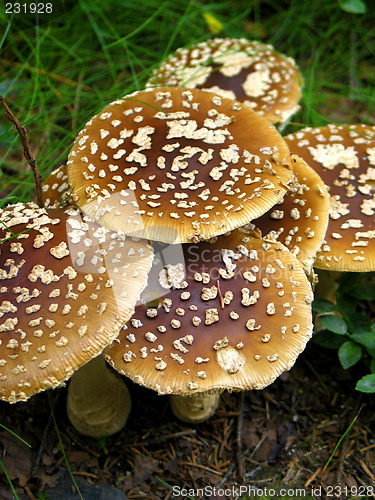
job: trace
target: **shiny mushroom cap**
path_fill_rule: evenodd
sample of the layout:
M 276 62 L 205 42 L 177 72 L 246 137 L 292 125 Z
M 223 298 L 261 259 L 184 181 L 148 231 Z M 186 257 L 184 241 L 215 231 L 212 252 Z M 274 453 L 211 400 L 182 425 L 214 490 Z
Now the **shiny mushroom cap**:
M 78 203 L 90 217 L 112 230 L 117 230 L 168 243 L 190 242 L 209 238 L 245 224 L 271 208 L 284 194 L 292 174 L 288 148 L 277 130 L 267 121 L 249 108 L 238 103 L 201 90 L 184 90 L 177 87 L 139 91 L 110 104 L 88 122 L 75 141 L 67 163 L 69 182 L 78 198 Z
M 71 189 L 69 183 L 66 165 L 64 164 L 53 170 L 43 182 L 42 187 L 44 202 L 45 207 L 50 208 L 54 207 L 55 208 L 76 202 L 76 197 L 71 194 Z
M 276 51 L 274 47 L 257 41 L 250 41 L 246 39 L 216 38 L 192 45 L 188 48 L 181 48 L 167 58 L 154 72 L 146 86 L 176 86 L 190 88 L 203 88 L 228 98 L 240 101 L 247 105 L 273 123 L 284 122 L 299 109 L 298 103 L 301 97 L 302 78 L 299 70 L 294 60 Z
M 215 242 L 202 242 L 184 245 L 185 262 L 166 266 L 164 280 L 174 284 L 171 291 L 160 300 L 159 307 L 137 306 L 134 314 L 112 345 L 105 349 L 104 356 L 115 369 L 140 384 L 164 394 L 186 395 L 204 391 L 261 389 L 265 387 L 286 370 L 290 369 L 310 338 L 312 330 L 311 304 L 312 300 L 311 288 L 301 264 L 282 244 L 266 242 L 237 229 L 229 235 L 217 237 Z M 180 276 L 181 268 L 185 264 L 185 275 Z
M 324 239 L 328 225 L 330 201 L 329 193 L 322 179 L 304 160 L 296 155 L 291 155 L 294 177 L 289 190 L 282 199 L 271 209 L 259 218 L 250 223 L 260 230 L 263 238 L 269 241 L 280 241 L 292 252 L 303 265 L 307 273 L 310 274 L 318 251 Z
M 0 242 L 0 399 L 14 403 L 46 389 L 55 387 L 70 377 L 76 369 L 101 352 L 117 335 L 124 322 L 132 315 L 135 304 L 145 284 L 152 259 L 152 251 L 146 243 L 110 231 L 91 222 L 77 209 L 72 208 L 47 210 L 30 203 L 9 206 L 0 211 Z
M 374 251 L 375 229 L 375 200 L 374 196 L 375 180 L 375 127 L 364 125 L 329 125 L 324 127 L 314 128 L 306 128 L 285 137 L 292 152 L 300 156 L 316 171 L 326 184 L 330 194 L 330 211 L 329 222 L 324 242 L 317 255 L 314 266 L 323 269 L 339 271 L 371 271 L 375 269 L 375 255 Z

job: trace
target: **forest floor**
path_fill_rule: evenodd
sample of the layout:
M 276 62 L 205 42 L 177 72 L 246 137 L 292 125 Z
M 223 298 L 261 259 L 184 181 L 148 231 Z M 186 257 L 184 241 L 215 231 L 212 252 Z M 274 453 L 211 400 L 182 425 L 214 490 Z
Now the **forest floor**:
M 170 410 L 168 398 L 128 382 L 133 404 L 127 425 L 121 432 L 109 438 L 96 440 L 80 436 L 68 421 L 65 410 L 66 388 L 53 391 L 49 399 L 45 393 L 33 397 L 26 403 L 0 404 L 0 420 L 30 445 L 31 449 L 5 429 L 0 432 L 1 455 L 3 464 L 20 498 L 54 500 L 60 497 L 53 493 L 68 463 L 74 477 L 84 479 L 89 483 L 116 487 L 127 495 L 128 499 L 223 498 L 270 498 L 276 491 L 276 498 L 369 498 L 375 497 L 374 441 L 375 406 L 373 396 L 354 391 L 353 377 L 335 361 L 331 352 L 311 343 L 292 369 L 264 390 L 241 393 L 223 393 L 218 411 L 209 421 L 198 425 L 185 424 L 177 420 Z M 13 498 L 7 479 L 2 475 L 0 485 L 0 500 Z M 50 404 L 55 408 L 56 426 L 52 417 Z M 282 496 L 282 489 L 289 490 L 289 496 Z M 64 474 L 65 482 L 71 481 L 70 475 Z

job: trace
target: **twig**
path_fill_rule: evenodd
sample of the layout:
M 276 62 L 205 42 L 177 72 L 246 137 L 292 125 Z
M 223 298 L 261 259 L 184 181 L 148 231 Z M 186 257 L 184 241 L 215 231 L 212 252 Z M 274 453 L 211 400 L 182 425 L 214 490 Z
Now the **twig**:
M 181 461 L 180 463 L 179 461 L 179 465 L 184 465 L 197 468 L 200 469 L 210 472 L 210 473 L 222 476 L 222 472 L 216 470 L 206 466 L 202 465 L 198 463 L 194 463 L 185 461 Z
M 362 468 L 369 478 L 371 479 L 372 483 L 375 483 L 375 478 L 373 474 L 364 461 L 357 458 L 356 459 L 360 464 Z
M 195 436 L 196 434 L 196 429 L 188 429 L 190 430 L 182 431 L 166 435 L 157 436 L 154 438 L 150 440 L 139 441 L 134 443 L 130 443 L 123 445 L 123 448 L 137 447 L 155 445 L 159 445 L 167 441 L 167 440 L 176 438 L 187 435 L 191 435 Z
M 40 208 L 44 207 L 42 188 L 42 177 L 39 171 L 36 161 L 31 152 L 28 142 L 26 129 L 20 123 L 10 109 L 3 96 L 0 96 L 1 105 L 2 105 L 5 111 L 5 115 L 13 124 L 17 131 L 20 136 L 21 141 L 23 149 L 24 155 L 30 166 L 34 174 L 36 194 L 37 198 L 37 202 Z
M 234 473 L 238 465 L 237 460 L 227 471 L 220 482 L 215 486 L 219 489 L 223 486 L 223 485 L 227 483 Z M 242 461 L 246 458 L 250 451 L 250 447 L 241 454 L 241 461 Z
M 220 285 L 220 281 L 218 279 L 217 281 L 217 286 L 219 298 L 220 299 L 221 309 L 224 309 L 225 305 L 224 298 L 221 291 Z
M 307 479 L 303 486 L 306 490 L 311 483 L 311 482 L 315 480 L 315 479 L 319 474 L 322 470 L 323 469 L 319 466 L 313 474 L 307 478 Z

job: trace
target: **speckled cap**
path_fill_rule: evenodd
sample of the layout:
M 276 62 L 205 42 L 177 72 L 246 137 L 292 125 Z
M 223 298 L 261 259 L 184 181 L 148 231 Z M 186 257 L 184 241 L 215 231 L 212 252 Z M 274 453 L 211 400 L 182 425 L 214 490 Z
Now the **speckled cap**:
M 373 271 L 375 267 L 375 205 L 374 192 L 375 170 L 375 127 L 364 125 L 332 125 L 316 128 L 306 128 L 285 137 L 292 152 L 302 157 L 319 175 L 327 185 L 330 195 L 330 217 L 325 239 L 317 255 L 314 266 L 323 269 L 341 271 Z
M 71 376 L 76 369 L 100 353 L 117 335 L 120 329 L 133 313 L 135 305 L 145 284 L 152 259 L 152 251 L 146 243 L 109 231 L 91 222 L 75 208 L 46 210 L 30 203 L 9 206 L 0 211 L 0 318 L 0 399 L 13 403 L 25 400 L 32 395 L 49 388 L 54 388 Z
M 73 203 L 76 199 L 76 196 L 72 195 L 69 183 L 66 165 L 64 164 L 53 170 L 43 182 L 42 188 L 44 203 L 45 207 L 49 208 L 62 206 Z
M 254 220 L 251 224 L 260 230 L 263 238 L 269 241 L 280 241 L 292 252 L 303 265 L 306 271 L 310 274 L 318 251 L 325 237 L 329 218 L 330 197 L 324 182 L 316 172 L 301 158 L 296 155 L 291 155 L 294 176 L 289 190 L 282 199 L 271 209 L 259 218 Z
M 131 319 L 125 326 L 113 344 L 105 349 L 104 356 L 114 368 L 137 383 L 162 393 L 186 395 L 197 392 L 228 389 L 233 390 L 261 389 L 267 386 L 278 376 L 293 365 L 297 357 L 303 350 L 312 333 L 312 318 L 311 313 L 312 291 L 301 264 L 280 242 L 270 243 L 241 230 L 235 230 L 231 234 L 215 238 L 216 241 L 184 245 L 186 274 L 181 273 L 181 267 L 177 264 L 165 267 L 165 275 L 160 277 L 162 281 L 169 281 L 173 286 L 168 294 L 161 298 L 158 305 L 138 305 Z
M 298 103 L 301 97 L 302 78 L 298 67 L 293 59 L 280 53 L 271 45 L 245 39 L 215 38 L 178 50 L 169 56 L 154 72 L 146 86 L 177 86 L 189 88 L 203 88 L 228 98 L 238 100 L 244 103 L 273 123 L 284 122 L 299 109 Z
M 90 217 L 112 230 L 119 230 L 167 243 L 191 242 L 210 238 L 241 226 L 261 215 L 281 199 L 287 189 L 292 175 L 289 151 L 284 140 L 273 125 L 249 108 L 237 102 L 200 90 L 184 90 L 177 87 L 139 91 L 112 103 L 90 120 L 79 134 L 69 155 L 67 166 L 70 185 L 79 198 L 77 203 Z

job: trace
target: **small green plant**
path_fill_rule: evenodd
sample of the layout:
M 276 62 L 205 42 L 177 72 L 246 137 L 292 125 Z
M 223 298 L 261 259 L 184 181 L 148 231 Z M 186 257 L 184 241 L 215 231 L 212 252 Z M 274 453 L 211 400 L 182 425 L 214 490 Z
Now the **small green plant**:
M 108 453 L 108 438 L 106 437 L 98 437 L 96 441 L 98 449 L 100 450 L 100 452 Z
M 338 3 L 339 3 L 339 7 L 344 11 L 353 14 L 365 14 L 367 11 L 367 7 L 366 3 L 362 0 L 339 0 Z
M 337 350 L 339 360 L 343 368 L 347 370 L 362 360 L 370 373 L 362 377 L 356 384 L 356 389 L 362 392 L 375 393 L 375 325 L 371 321 L 369 312 L 366 308 L 367 301 L 375 301 L 375 273 L 343 273 L 338 280 L 338 286 L 335 303 L 324 298 L 318 298 L 312 303 L 318 329 L 313 338 L 314 342 L 324 347 Z
M 48 500 L 48 497 L 44 494 L 46 493 L 40 492 L 39 491 L 37 498 L 37 500 Z

